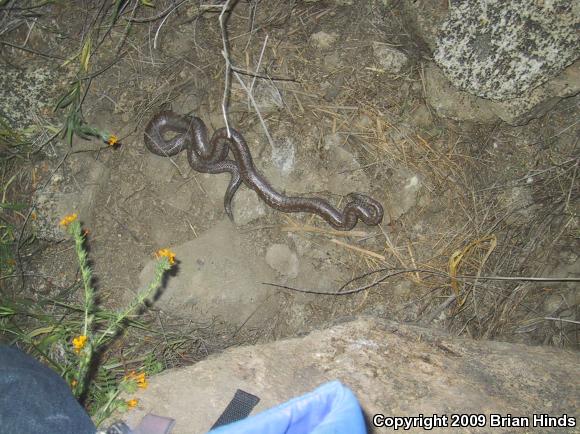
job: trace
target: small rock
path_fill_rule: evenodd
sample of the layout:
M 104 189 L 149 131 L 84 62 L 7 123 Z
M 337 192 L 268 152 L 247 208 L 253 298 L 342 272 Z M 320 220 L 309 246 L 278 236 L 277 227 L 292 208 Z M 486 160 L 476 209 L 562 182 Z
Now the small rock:
M 258 219 L 266 214 L 266 205 L 258 196 L 254 191 L 242 186 L 235 195 L 233 201 L 232 205 L 235 224 L 238 226 L 242 226 Z
M 420 183 L 419 184 L 419 180 L 418 176 L 414 175 L 413 176 L 409 178 L 407 184 L 403 187 L 407 190 L 411 191 L 415 191 L 417 190 Z
M 299 262 L 296 253 L 292 252 L 288 246 L 284 244 L 273 244 L 268 249 L 266 255 L 266 261 L 270 267 L 278 272 L 282 275 L 292 279 L 296 278 L 298 276 L 299 266 Z
M 391 221 L 395 221 L 415 206 L 417 202 L 417 197 L 422 184 L 419 176 L 403 168 L 401 168 L 389 175 L 393 186 L 389 199 L 385 205 L 389 210 L 384 215 L 390 217 Z
M 339 147 L 344 143 L 344 139 L 341 134 L 337 133 L 327 135 L 322 138 L 323 144 L 323 148 L 324 150 L 328 150 Z
M 405 298 L 411 295 L 412 294 L 413 286 L 411 282 L 407 280 L 403 280 L 403 281 L 393 284 L 392 291 L 393 295 L 398 297 Z
M 284 107 L 284 103 L 279 90 L 274 84 L 269 81 L 264 80 L 260 80 L 254 88 L 253 91 L 254 99 L 261 113 L 270 113 Z
M 325 101 L 333 101 L 339 95 L 343 88 L 345 77 L 343 73 L 337 74 L 332 82 L 327 82 L 324 87 L 325 93 L 323 97 Z
M 514 187 L 502 191 L 498 193 L 498 200 L 509 211 L 506 217 L 506 223 L 520 225 L 525 224 L 530 221 L 534 214 L 535 209 L 534 202 L 530 187 Z
M 544 313 L 547 315 L 552 315 L 560 308 L 564 305 L 566 301 L 562 294 L 550 294 L 544 299 L 543 303 L 544 309 Z
M 362 114 L 355 119 L 355 124 L 359 129 L 363 130 L 374 127 L 373 126 L 373 121 L 369 116 L 365 114 Z
M 338 34 L 333 32 L 331 34 L 321 31 L 311 35 L 310 39 L 314 46 L 319 49 L 323 50 L 328 49 L 335 43 L 338 38 Z
M 407 55 L 400 51 L 392 48 L 380 43 L 374 42 L 373 45 L 373 52 L 376 60 L 387 73 L 397 74 L 403 71 L 409 62 Z
M 274 144 L 274 148 L 272 151 L 272 155 L 271 159 L 275 166 L 279 169 L 286 175 L 292 172 L 294 168 L 295 160 L 296 149 L 295 145 L 293 141 L 289 136 L 280 140 L 277 140 Z
M 324 60 L 322 66 L 324 70 L 328 72 L 332 72 L 339 68 L 341 64 L 341 58 L 339 54 L 340 53 L 334 52 L 324 57 Z

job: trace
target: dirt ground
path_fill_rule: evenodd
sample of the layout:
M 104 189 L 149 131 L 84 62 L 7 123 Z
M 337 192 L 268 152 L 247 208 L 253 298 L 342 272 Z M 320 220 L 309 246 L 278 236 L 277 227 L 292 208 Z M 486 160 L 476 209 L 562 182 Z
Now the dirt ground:
M 482 338 L 571 347 L 578 347 L 578 286 L 572 283 L 480 280 L 452 281 L 447 277 L 417 272 L 396 275 L 367 290 L 343 296 L 303 294 L 287 289 L 264 287 L 263 282 L 335 292 L 347 281 L 377 268 L 420 269 L 448 273 L 451 258 L 458 259 L 457 274 L 488 276 L 550 276 L 575 277 L 579 276 L 578 187 L 578 96 L 564 101 L 547 115 L 524 126 L 459 122 L 438 118 L 425 102 L 424 67 L 430 56 L 408 25 L 396 2 L 237 2 L 227 23 L 230 58 L 246 88 L 251 86 L 253 99 L 233 75 L 227 109 L 229 122 L 246 137 L 257 165 L 276 188 L 292 195 L 323 196 L 337 205 L 350 190 L 368 194 L 383 203 L 386 217 L 378 228 L 359 223 L 352 233 L 337 233 L 317 217 L 301 214 L 284 214 L 265 207 L 243 186 L 234 202 L 235 226 L 228 222 L 222 206 L 228 175 L 202 175 L 191 170 L 183 153 L 169 160 L 152 155 L 143 147 L 143 128 L 162 108 L 201 117 L 212 130 L 222 127 L 225 65 L 218 9 L 187 2 L 160 20 L 153 17 L 173 3 L 157 1 L 153 10 L 128 1 L 119 21 L 109 32 L 100 2 L 57 2 L 2 37 L 19 45 L 25 40 L 30 52 L 2 45 L 3 69 L 17 71 L 14 88 L 33 86 L 27 75 L 47 70 L 46 101 L 53 101 L 62 94 L 78 69 L 77 60 L 65 62 L 78 53 L 89 31 L 94 33 L 91 73 L 95 73 L 82 104 L 86 122 L 118 135 L 121 143 L 113 149 L 95 140 L 74 139 L 72 147 L 58 139 L 46 144 L 19 175 L 20 187 L 11 194 L 36 195 L 38 216 L 26 228 L 48 236 L 22 251 L 21 265 L 26 273 L 25 287 L 35 295 L 67 294 L 78 275 L 73 248 L 51 232 L 59 218 L 55 195 L 65 203 L 82 204 L 81 218 L 90 231 L 87 244 L 101 301 L 112 308 L 128 301 L 145 278 L 141 275 L 158 247 L 178 249 L 179 271 L 170 280 L 207 265 L 207 278 L 192 304 L 206 306 L 201 312 L 184 309 L 178 292 L 170 304 L 163 304 L 163 293 L 148 315 L 167 332 L 193 333 L 190 341 L 179 349 L 185 362 L 192 357 L 190 349 L 206 354 L 229 345 L 261 341 L 300 334 L 346 318 L 362 314 L 450 329 L 454 333 Z M 51 112 L 49 103 L 34 111 L 25 102 L 21 108 L 2 107 L 3 112 L 21 111 L 49 136 L 65 117 L 61 111 Z M 377 44 L 397 49 L 408 58 L 398 74 L 381 67 L 373 51 Z M 246 269 L 254 282 L 240 283 Z M 354 281 L 347 289 L 373 280 Z

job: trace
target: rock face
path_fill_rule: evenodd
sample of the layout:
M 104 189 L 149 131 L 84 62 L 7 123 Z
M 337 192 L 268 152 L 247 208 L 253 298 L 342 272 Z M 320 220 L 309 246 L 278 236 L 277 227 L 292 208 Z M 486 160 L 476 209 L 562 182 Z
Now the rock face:
M 580 23 L 580 10 L 573 11 L 573 1 L 561 0 L 534 2 L 527 0 L 493 0 L 485 1 L 454 1 L 449 16 L 440 28 L 435 59 L 452 83 L 457 87 L 482 97 L 497 100 L 511 99 L 546 82 L 576 60 L 580 53 L 580 41 L 575 31 Z
M 128 414 L 129 424 L 133 426 L 148 412 L 177 419 L 174 434 L 207 432 L 223 410 L 238 388 L 259 396 L 261 400 L 253 414 L 279 404 L 313 389 L 324 382 L 337 379 L 352 389 L 359 400 L 369 422 L 378 412 L 387 416 L 410 416 L 461 413 L 516 415 L 532 418 L 533 413 L 543 413 L 559 417 L 563 414 L 578 418 L 577 387 L 580 376 L 580 355 L 555 349 L 457 338 L 436 331 L 374 319 L 361 319 L 299 338 L 262 345 L 237 348 L 189 367 L 167 371 L 151 379 L 149 387 L 137 395 L 139 402 L 137 409 Z M 445 428 L 438 432 L 491 432 L 488 415 L 486 428 Z
M 580 46 L 576 32 L 580 21 L 580 10 L 573 12 L 573 2 L 567 0 L 534 2 L 527 0 L 515 0 L 509 1 L 494 0 L 483 1 L 454 2 L 448 18 L 440 28 L 435 60 L 455 86 L 479 96 L 502 101 L 519 96 L 524 92 L 543 84 L 577 59 L 580 52 Z
M 8 121 L 9 125 L 14 128 L 24 128 L 34 124 L 34 117 L 38 112 L 51 107 L 50 95 L 53 93 L 56 86 L 57 78 L 54 71 L 48 68 L 42 67 L 35 67 L 24 71 L 3 66 L 2 74 L 0 74 L 0 117 Z
M 575 32 L 580 24 L 580 10 L 578 3 L 565 0 L 537 1 L 520 0 L 509 2 L 499 0 L 435 2 L 427 0 L 402 0 L 402 7 L 410 25 L 433 53 L 437 67 L 429 67 L 427 99 L 440 117 L 487 123 L 500 119 L 512 125 L 522 125 L 545 114 L 564 98 L 580 93 L 580 40 Z

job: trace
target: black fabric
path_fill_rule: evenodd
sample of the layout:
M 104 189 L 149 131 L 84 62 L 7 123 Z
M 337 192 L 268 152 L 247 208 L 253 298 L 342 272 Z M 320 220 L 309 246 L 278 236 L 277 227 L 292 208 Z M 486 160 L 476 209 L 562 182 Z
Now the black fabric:
M 211 428 L 212 429 L 238 421 L 247 417 L 258 403 L 260 399 L 256 396 L 238 389 L 233 398 L 218 419 Z

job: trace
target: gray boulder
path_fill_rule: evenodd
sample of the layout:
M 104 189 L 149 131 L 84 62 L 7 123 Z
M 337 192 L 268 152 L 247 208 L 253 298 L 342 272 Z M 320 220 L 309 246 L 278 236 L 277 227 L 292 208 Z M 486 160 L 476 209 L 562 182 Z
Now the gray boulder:
M 434 59 L 442 74 L 430 67 L 428 72 L 427 99 L 439 116 L 484 123 L 493 122 L 500 119 L 512 125 L 522 125 L 545 114 L 564 98 L 580 93 L 580 39 L 576 33 L 580 23 L 580 3 L 563 0 L 535 2 L 524 0 L 508 2 L 498 0 L 435 2 L 427 0 L 402 0 L 403 9 L 411 27 L 434 54 Z
M 441 332 L 392 322 L 366 318 L 314 332 L 304 337 L 232 349 L 189 367 L 170 370 L 151 378 L 149 387 L 136 395 L 139 400 L 137 408 L 127 415 L 129 424 L 135 426 L 147 412 L 177 419 L 174 434 L 207 432 L 228 403 L 237 387 L 262 398 L 253 414 L 310 391 L 325 382 L 338 379 L 354 391 L 369 421 L 376 414 L 399 416 L 470 414 L 486 414 L 486 426 L 478 430 L 467 427 L 438 429 L 438 432 L 466 433 L 471 432 L 513 432 L 490 427 L 489 413 L 523 416 L 532 422 L 534 413 L 544 413 L 558 418 L 564 414 L 578 418 L 578 379 L 580 375 L 579 354 L 550 348 L 465 339 L 450 336 Z M 553 428 L 538 432 L 556 432 Z M 384 432 L 383 428 L 374 431 Z
M 576 32 L 580 21 L 580 8 L 574 11 L 573 3 L 568 0 L 543 1 L 513 0 L 508 2 L 501 0 L 471 1 L 453 1 L 448 17 L 440 28 L 434 58 L 455 87 L 485 98 L 502 101 L 522 96 L 522 93 L 532 90 L 554 77 L 579 57 L 580 41 Z

